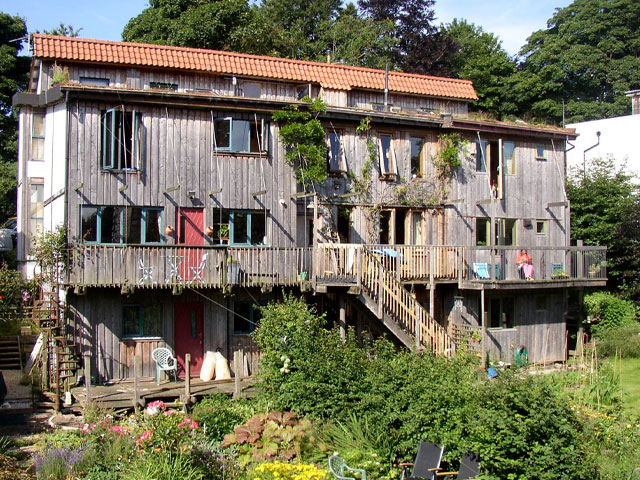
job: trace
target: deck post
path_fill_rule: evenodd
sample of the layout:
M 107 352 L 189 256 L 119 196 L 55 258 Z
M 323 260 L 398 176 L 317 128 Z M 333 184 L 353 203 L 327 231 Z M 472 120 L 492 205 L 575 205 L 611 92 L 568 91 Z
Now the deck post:
M 384 277 L 383 266 L 379 264 L 378 269 L 378 318 L 382 320 L 384 309 L 383 311 L 384 291 Z
M 338 303 L 339 301 L 339 325 L 340 335 L 342 342 L 346 342 L 346 303 L 344 293 L 340 293 Z
M 481 360 L 483 368 L 487 367 L 486 366 L 486 338 L 485 311 L 485 292 L 484 287 L 480 290 L 481 300 L 481 313 L 480 311 L 482 336 L 481 347 L 482 350 L 481 355 Z
M 85 392 L 85 401 L 88 405 L 91 401 L 91 392 L 90 388 L 91 382 L 91 359 L 90 354 L 85 353 L 84 358 L 84 370 Z
M 576 275 L 577 273 L 577 278 L 581 279 L 586 277 L 584 270 L 584 250 L 581 248 L 579 248 L 577 252 L 577 270 Z M 584 240 L 577 240 L 577 247 L 583 247 L 584 245 Z
M 134 379 L 133 402 L 134 410 L 137 412 L 139 406 L 143 405 L 142 401 L 140 397 L 140 389 L 139 382 L 142 370 L 142 363 L 140 355 L 134 355 Z
M 190 367 L 191 357 L 190 353 L 185 353 L 185 391 L 183 399 L 182 397 L 183 409 L 186 414 L 192 402 L 191 395 L 191 389 L 190 380 L 191 376 Z
M 240 349 L 234 352 L 233 360 L 234 366 L 234 398 L 240 398 L 241 391 L 240 384 L 241 377 L 242 361 L 243 353 Z

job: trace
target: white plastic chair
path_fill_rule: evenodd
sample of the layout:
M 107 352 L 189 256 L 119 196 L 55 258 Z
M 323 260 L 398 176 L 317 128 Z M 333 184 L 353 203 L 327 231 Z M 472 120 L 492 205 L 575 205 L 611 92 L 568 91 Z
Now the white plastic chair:
M 174 377 L 177 383 L 177 366 L 178 362 L 169 349 L 162 347 L 152 350 L 152 358 L 156 363 L 156 382 L 158 386 L 160 383 L 160 375 L 161 371 L 173 371 Z

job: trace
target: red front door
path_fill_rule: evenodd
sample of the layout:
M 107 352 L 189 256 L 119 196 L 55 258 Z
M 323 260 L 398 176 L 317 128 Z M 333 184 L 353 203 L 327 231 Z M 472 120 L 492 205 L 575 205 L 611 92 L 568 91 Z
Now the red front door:
M 177 359 L 182 371 L 181 376 L 184 376 L 185 366 L 185 356 L 187 353 L 191 354 L 191 376 L 198 376 L 203 362 L 204 356 L 203 340 L 204 306 L 203 302 L 180 302 L 174 304 L 174 334 L 175 350 Z
M 204 223 L 204 208 L 184 208 L 180 207 L 178 211 L 178 244 L 182 245 L 201 246 L 205 244 Z M 202 263 L 203 255 L 202 249 L 194 248 L 186 248 L 180 250 L 180 266 L 179 271 L 182 280 L 186 282 L 197 282 L 202 280 L 203 267 Z

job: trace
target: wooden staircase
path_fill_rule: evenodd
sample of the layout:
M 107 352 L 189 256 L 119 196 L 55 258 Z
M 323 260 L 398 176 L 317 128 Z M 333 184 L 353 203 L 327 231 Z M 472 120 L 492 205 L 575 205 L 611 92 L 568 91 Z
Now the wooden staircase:
M 22 368 L 22 358 L 21 351 L 20 336 L 2 336 L 0 339 L 0 370 L 16 370 Z
M 64 320 L 64 313 L 59 301 L 57 287 L 50 291 L 41 291 L 40 296 L 34 303 L 33 310 L 33 319 L 35 323 L 46 336 L 43 357 L 48 375 L 48 386 L 55 392 L 54 407 L 59 408 L 61 392 L 68 390 L 69 379 L 74 379 L 80 364 L 75 343 L 76 333 L 68 331 L 68 326 Z
M 446 331 L 420 304 L 398 279 L 396 273 L 386 268 L 380 260 L 369 249 L 365 248 L 362 251 L 362 266 L 359 270 L 358 282 L 362 288 L 360 299 L 404 345 L 410 348 L 426 349 L 435 354 L 450 356 L 455 352 L 455 345 L 453 339 Z

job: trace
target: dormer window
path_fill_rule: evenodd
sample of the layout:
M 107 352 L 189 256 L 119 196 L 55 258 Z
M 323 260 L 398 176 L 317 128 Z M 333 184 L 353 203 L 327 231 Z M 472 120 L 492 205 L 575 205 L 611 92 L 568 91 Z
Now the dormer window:
M 178 85 L 173 83 L 163 82 L 150 82 L 149 84 L 149 88 L 152 89 L 160 90 L 177 91 L 178 89 Z
M 99 86 L 104 87 L 108 87 L 111 81 L 107 78 L 89 77 L 84 76 L 80 76 L 79 79 L 79 83 L 85 85 Z
M 250 98 L 261 98 L 261 84 L 254 82 L 243 82 L 242 87 L 242 96 Z

